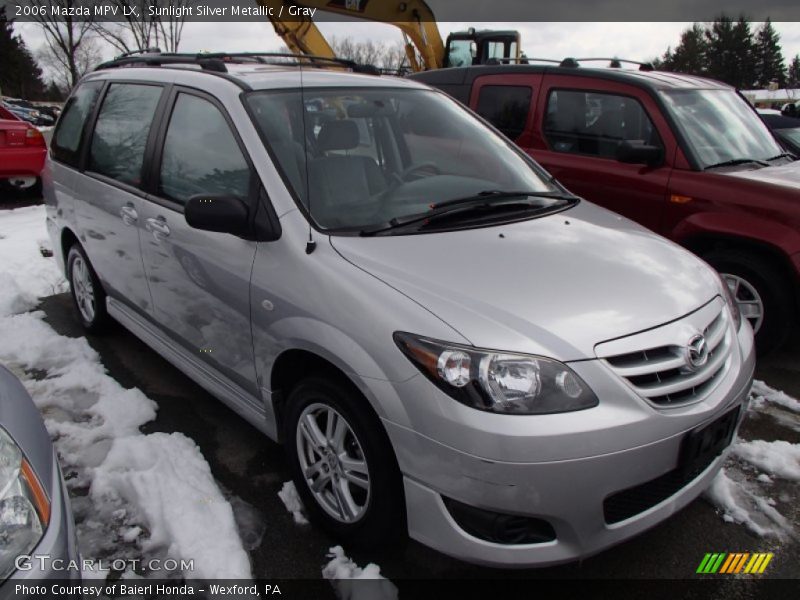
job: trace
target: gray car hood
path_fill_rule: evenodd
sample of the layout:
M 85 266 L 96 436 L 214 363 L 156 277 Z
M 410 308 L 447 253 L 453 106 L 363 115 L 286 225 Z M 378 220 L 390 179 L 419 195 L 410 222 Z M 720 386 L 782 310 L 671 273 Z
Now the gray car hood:
M 600 342 L 648 329 L 690 313 L 718 294 L 718 279 L 710 267 L 684 249 L 624 218 L 584 201 L 572 209 L 550 216 L 512 224 L 441 233 L 370 237 L 331 237 L 331 244 L 345 259 L 397 289 L 442 319 L 473 345 L 493 349 L 541 354 L 567 361 L 594 357 L 594 346 Z M 415 323 L 408 323 L 407 331 L 424 335 L 425 331 L 415 331 Z

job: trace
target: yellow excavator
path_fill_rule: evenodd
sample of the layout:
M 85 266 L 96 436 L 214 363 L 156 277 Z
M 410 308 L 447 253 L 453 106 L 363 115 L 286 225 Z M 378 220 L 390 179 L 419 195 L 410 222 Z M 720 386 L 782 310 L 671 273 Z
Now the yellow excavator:
M 299 3 L 289 0 L 255 0 L 258 4 L 268 9 L 269 19 L 277 33 L 293 54 L 333 58 L 335 54 L 325 38 L 315 24 L 311 16 L 296 14 L 298 6 L 365 20 L 390 24 L 400 29 L 404 38 L 408 67 L 412 72 L 473 64 L 487 64 L 520 60 L 520 34 L 516 31 L 476 30 L 472 28 L 465 31 L 451 33 L 443 44 L 432 10 L 423 0 L 384 1 L 356 0 L 303 0 Z

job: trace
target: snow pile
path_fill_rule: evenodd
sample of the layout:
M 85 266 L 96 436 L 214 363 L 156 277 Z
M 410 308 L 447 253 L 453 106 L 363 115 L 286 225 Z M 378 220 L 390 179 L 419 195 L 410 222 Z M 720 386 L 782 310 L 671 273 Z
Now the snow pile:
M 380 574 L 380 567 L 374 563 L 370 563 L 362 569 L 346 556 L 341 546 L 336 546 L 329 549 L 328 557 L 331 559 L 322 570 L 323 577 L 331 582 L 340 600 L 398 600 L 398 591 L 395 585 Z
M 0 213 L 0 330 L 0 359 L 19 376 L 43 414 L 46 427 L 54 439 L 73 499 L 80 549 L 85 558 L 141 558 L 170 558 L 194 561 L 194 569 L 184 575 L 199 578 L 251 578 L 249 559 L 242 546 L 231 507 L 222 495 L 207 464 L 194 442 L 180 433 L 143 435 L 139 427 L 155 418 L 157 405 L 137 389 L 126 389 L 107 374 L 98 356 L 85 339 L 61 336 L 43 321 L 43 312 L 15 314 L 35 306 L 38 297 L 63 289 L 63 281 L 54 260 L 42 257 L 37 240 L 44 230 L 44 208 L 34 207 Z M 85 573 L 103 579 L 107 572 Z
M 800 481 L 800 445 L 781 440 L 769 441 L 757 439 L 749 441 L 737 441 L 731 449 L 731 457 L 712 483 L 705 495 L 721 512 L 724 521 L 742 524 L 759 536 L 773 536 L 783 540 L 797 536 L 791 522 L 776 509 L 777 502 L 766 493 L 778 480 Z M 773 389 L 761 381 L 755 380 L 751 392 L 750 410 L 769 415 L 787 427 L 797 429 L 797 417 L 794 413 L 800 412 L 800 402 L 781 391 Z
M 793 535 L 793 528 L 790 522 L 773 507 L 773 502 L 761 495 L 761 491 L 753 484 L 743 479 L 729 477 L 728 471 L 737 472 L 729 467 L 721 470 L 705 493 L 705 497 L 721 510 L 723 520 L 727 522 L 733 522 L 744 525 L 754 533 L 760 536 L 774 536 L 780 539 L 784 540 Z M 741 477 L 741 473 L 736 474 Z
M 760 409 L 767 403 L 777 404 L 793 412 L 800 413 L 800 401 L 788 395 L 781 391 L 771 388 L 762 381 L 754 380 L 751 392 L 751 397 L 752 407 L 756 409 Z
M 781 440 L 774 441 L 755 440 L 736 443 L 732 451 L 738 457 L 776 477 L 800 482 L 800 444 L 794 444 Z
M 293 481 L 288 481 L 283 484 L 282 488 L 278 493 L 279 498 L 281 499 L 287 509 L 293 516 L 295 523 L 301 525 L 309 524 L 304 512 L 304 508 Z
M 39 246 L 49 248 L 43 206 L 34 206 L 3 212 L 0 218 L 0 247 L 2 247 L 2 261 L 0 261 L 0 317 L 19 313 L 34 308 L 38 302 L 38 298 L 67 290 L 67 285 L 54 260 L 43 260 Z

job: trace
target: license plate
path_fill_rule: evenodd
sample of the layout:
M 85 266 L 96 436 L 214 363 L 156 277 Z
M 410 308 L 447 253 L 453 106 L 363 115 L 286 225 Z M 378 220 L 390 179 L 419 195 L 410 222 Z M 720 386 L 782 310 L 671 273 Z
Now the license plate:
M 685 473 L 698 472 L 706 468 L 731 443 L 738 421 L 740 406 L 723 415 L 711 423 L 687 434 L 682 443 L 678 465 Z

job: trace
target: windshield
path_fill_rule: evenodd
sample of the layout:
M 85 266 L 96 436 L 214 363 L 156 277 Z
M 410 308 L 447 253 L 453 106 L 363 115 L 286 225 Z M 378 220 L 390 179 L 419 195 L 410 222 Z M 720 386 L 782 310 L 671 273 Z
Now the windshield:
M 549 177 L 515 151 L 507 141 L 442 94 L 427 90 L 372 88 L 306 89 L 302 99 L 299 91 L 267 91 L 250 93 L 247 98 L 254 120 L 286 181 L 319 227 L 326 230 L 361 230 L 430 211 L 448 201 L 488 192 L 496 193 L 511 190 L 521 190 L 537 193 L 563 194 L 564 190 L 549 182 Z M 560 198 L 537 197 L 535 208 L 555 209 L 568 202 Z
M 783 151 L 758 116 L 742 98 L 732 90 L 668 90 L 660 93 L 702 168 L 732 161 L 754 160 L 763 161 L 774 157 Z
M 788 143 L 793 151 L 797 152 L 796 149 L 800 149 L 800 127 L 796 128 L 786 129 L 780 129 L 776 130 L 776 133 L 780 139 Z

